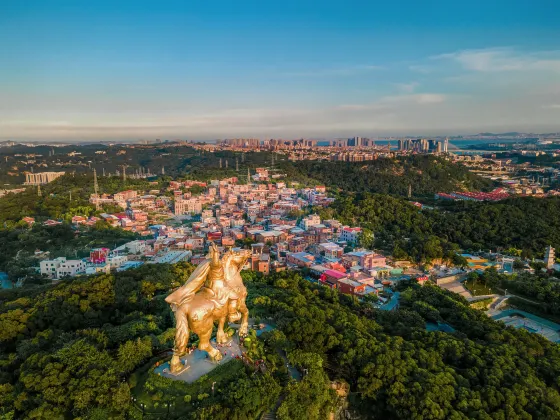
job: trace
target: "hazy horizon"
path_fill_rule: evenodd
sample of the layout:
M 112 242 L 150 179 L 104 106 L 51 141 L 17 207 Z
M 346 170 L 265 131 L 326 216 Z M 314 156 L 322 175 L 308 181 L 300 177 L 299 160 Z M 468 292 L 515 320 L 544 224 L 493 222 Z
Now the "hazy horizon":
M 407 0 L 395 4 L 374 2 L 287 2 L 266 4 L 262 2 L 196 4 L 136 2 L 44 2 L 33 0 L 26 2 L 6 2 L 0 6 L 0 55 L 5 60 L 0 67 L 0 140 L 29 141 L 137 141 L 143 138 L 181 138 L 205 141 L 229 137 L 296 138 L 378 137 L 414 134 L 421 136 L 464 135 L 482 132 L 560 132 L 560 29 L 556 21 L 560 5 L 546 1 L 546 7 L 526 0 L 458 3 L 435 0 L 426 5 Z

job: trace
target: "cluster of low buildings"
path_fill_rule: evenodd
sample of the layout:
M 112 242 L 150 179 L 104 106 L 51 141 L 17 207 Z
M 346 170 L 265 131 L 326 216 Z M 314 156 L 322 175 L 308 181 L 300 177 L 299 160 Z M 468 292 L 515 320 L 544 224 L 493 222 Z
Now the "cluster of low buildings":
M 40 274 L 45 276 L 53 280 L 59 280 L 66 277 L 72 277 L 82 275 L 100 274 L 101 273 L 109 274 L 112 270 L 121 271 L 141 266 L 146 260 L 142 257 L 142 253 L 146 248 L 146 241 L 139 240 L 135 240 L 113 250 L 106 248 L 96 248 L 91 250 L 89 257 L 78 259 L 68 259 L 64 257 L 49 259 L 44 255 L 39 264 L 38 270 Z M 39 251 L 36 256 L 41 257 Z M 160 261 L 153 260 L 152 262 L 156 263 Z
M 355 295 L 377 294 L 391 278 L 402 274 L 402 268 L 388 263 L 385 257 L 370 250 L 358 249 L 361 232 L 359 227 L 345 226 L 336 220 L 323 220 L 316 214 L 296 217 L 312 206 L 327 206 L 334 200 L 328 196 L 325 187 L 301 188 L 281 182 L 239 183 L 236 177 L 206 183 L 195 181 L 171 181 L 168 189 L 170 193 L 163 199 L 161 194 L 142 195 L 135 191 L 123 191 L 111 196 L 93 197 L 108 200 L 124 209 L 121 213 L 101 214 L 101 218 L 114 226 L 133 231 L 150 238 L 135 240 L 114 249 L 102 248 L 92 249 L 87 259 L 43 258 L 40 263 L 39 272 L 52 279 L 56 279 L 83 274 L 108 273 L 112 270 L 121 271 L 144 264 L 173 263 L 189 261 L 196 265 L 205 259 L 209 241 L 225 249 L 232 247 L 251 247 L 251 257 L 245 267 L 265 274 L 290 269 L 303 270 L 310 279 L 315 279 L 324 285 Z M 101 219 L 94 217 L 73 216 L 72 223 L 76 225 L 89 225 Z M 149 213 L 163 208 L 169 221 L 154 223 Z M 264 171 L 257 171 L 253 180 L 265 178 L 269 175 Z M 196 185 L 197 195 L 191 192 Z

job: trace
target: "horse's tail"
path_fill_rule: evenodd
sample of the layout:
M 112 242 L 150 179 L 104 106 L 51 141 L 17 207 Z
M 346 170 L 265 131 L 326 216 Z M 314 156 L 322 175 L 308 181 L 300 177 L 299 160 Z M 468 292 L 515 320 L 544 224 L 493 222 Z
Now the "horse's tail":
M 188 319 L 186 311 L 186 304 L 182 307 L 177 308 L 175 312 L 176 324 L 175 349 L 176 352 L 182 355 L 182 354 L 186 353 L 186 349 L 188 344 L 189 338 L 189 326 Z

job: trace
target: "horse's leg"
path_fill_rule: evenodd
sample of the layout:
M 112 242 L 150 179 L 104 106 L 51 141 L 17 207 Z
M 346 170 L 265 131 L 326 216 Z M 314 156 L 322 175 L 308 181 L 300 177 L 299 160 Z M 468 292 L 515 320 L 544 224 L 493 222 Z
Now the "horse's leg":
M 228 338 L 229 338 L 225 332 L 224 333 L 224 329 L 226 318 L 225 314 L 224 316 L 220 317 L 219 320 L 216 338 L 217 343 L 222 344 L 228 342 Z
M 199 347 L 200 350 L 207 351 L 211 359 L 215 361 L 218 361 L 222 359 L 222 355 L 220 351 L 213 347 L 210 343 L 210 338 L 212 333 L 212 329 L 213 319 L 209 319 L 210 322 L 205 323 L 207 328 L 202 329 L 204 332 L 199 333 L 199 340 L 200 338 Z
M 170 364 L 170 372 L 177 372 L 184 368 L 179 358 L 185 354 L 189 338 L 189 327 L 187 317 L 185 312 L 186 308 L 177 307 L 174 312 L 176 320 L 176 333 L 172 358 Z
M 210 338 L 212 334 L 212 330 L 210 329 L 201 334 L 197 335 L 200 339 L 200 343 L 197 347 L 201 350 L 207 351 L 210 358 L 216 362 L 222 359 L 222 354 L 219 350 L 214 348 L 210 343 Z
M 246 296 L 242 297 L 244 298 L 239 299 L 238 308 L 239 311 L 241 312 L 242 316 L 241 324 L 239 330 L 239 336 L 246 336 L 248 333 L 248 322 L 249 312 L 247 307 L 245 303 Z

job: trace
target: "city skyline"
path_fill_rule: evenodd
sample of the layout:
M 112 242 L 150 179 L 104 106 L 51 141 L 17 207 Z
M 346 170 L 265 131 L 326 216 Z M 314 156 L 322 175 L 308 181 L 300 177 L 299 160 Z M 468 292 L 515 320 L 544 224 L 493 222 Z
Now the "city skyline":
M 356 135 L 367 137 L 381 136 L 467 134 L 488 131 L 557 132 L 560 113 L 560 51 L 555 41 L 560 34 L 554 19 L 560 6 L 548 0 L 537 2 L 518 1 L 513 4 L 499 0 L 490 5 L 479 1 L 462 4 L 434 1 L 421 6 L 409 0 L 395 5 L 381 3 L 289 2 L 267 6 L 256 2 L 185 5 L 173 2 L 160 7 L 148 2 L 120 2 L 117 6 L 104 0 L 91 5 L 63 1 L 0 5 L 0 55 L 7 61 L 0 68 L 0 140 L 72 141 L 131 140 L 143 138 L 181 138 L 205 140 L 228 137 L 297 137 L 332 138 Z

